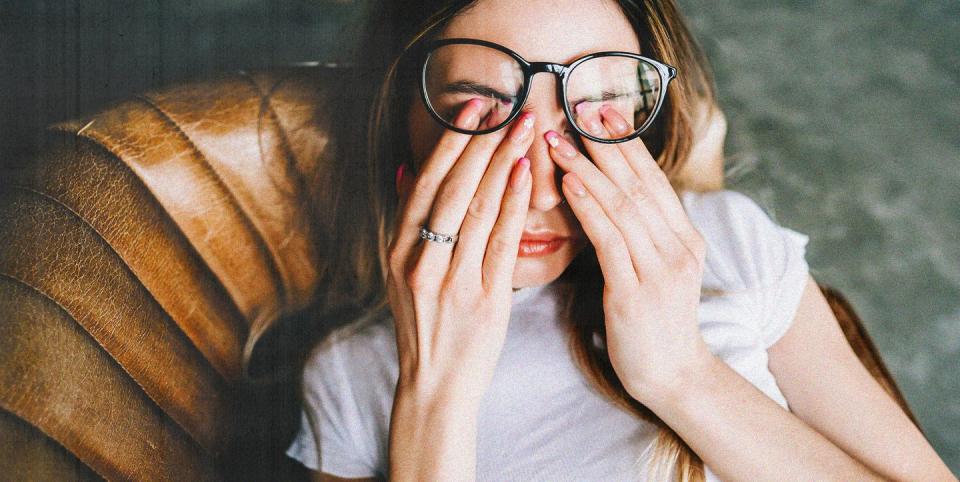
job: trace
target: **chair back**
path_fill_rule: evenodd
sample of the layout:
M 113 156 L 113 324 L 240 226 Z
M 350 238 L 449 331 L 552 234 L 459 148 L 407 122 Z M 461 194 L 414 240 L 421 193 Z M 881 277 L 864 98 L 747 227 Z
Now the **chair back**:
M 275 319 L 308 306 L 319 288 L 318 248 L 312 244 L 308 211 L 300 200 L 323 162 L 329 162 L 331 110 L 335 110 L 336 73 L 322 67 L 295 67 L 262 72 L 241 72 L 217 79 L 174 86 L 130 98 L 89 117 L 51 126 L 48 146 L 34 161 L 4 174 L 0 191 L 0 408 L 0 473 L 13 479 L 221 480 L 228 477 L 238 440 L 259 435 L 241 432 L 243 412 L 242 361 L 253 340 Z M 910 411 L 853 310 L 838 291 L 821 285 L 857 355 L 912 418 Z M 694 169 L 684 174 L 689 184 L 707 189 L 722 187 L 723 116 L 716 111 L 706 119 Z M 270 410 L 269 399 L 254 407 Z M 256 465 L 262 453 L 246 462 Z

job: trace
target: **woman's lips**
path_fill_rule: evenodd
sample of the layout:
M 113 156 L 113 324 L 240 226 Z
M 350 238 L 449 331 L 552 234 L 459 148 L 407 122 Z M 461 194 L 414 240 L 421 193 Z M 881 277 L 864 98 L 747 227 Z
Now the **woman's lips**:
M 547 239 L 522 238 L 519 244 L 518 257 L 527 257 L 544 256 L 555 252 L 565 245 L 569 238 L 565 237 L 555 237 Z

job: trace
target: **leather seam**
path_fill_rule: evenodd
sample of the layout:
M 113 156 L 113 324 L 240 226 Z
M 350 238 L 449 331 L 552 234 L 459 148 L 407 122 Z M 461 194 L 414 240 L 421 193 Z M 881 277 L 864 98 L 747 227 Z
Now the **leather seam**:
M 0 409 L 1 409 L 32 427 L 54 443 L 63 448 L 67 453 L 89 469 L 103 480 L 108 480 L 105 475 L 85 461 L 77 454 L 67 447 L 59 440 L 46 430 L 39 426 L 22 414 L 5 403 L 3 398 L 0 398 Z M 0 273 L 1 277 L 9 277 L 4 273 Z M 15 282 L 20 282 L 16 278 L 10 278 Z
M 71 207 L 55 196 L 46 192 L 27 186 L 19 184 L 11 184 L 7 185 L 12 189 L 17 189 L 27 191 L 48 199 L 54 203 L 69 212 L 95 234 L 117 259 L 119 259 L 124 268 L 157 306 L 159 306 L 164 313 L 166 318 L 173 325 L 177 327 L 177 331 L 184 337 L 187 343 L 212 369 L 216 373 L 225 381 L 229 379 L 215 367 L 201 350 L 195 345 L 190 337 L 176 321 L 163 309 L 163 305 L 157 300 L 153 292 L 146 287 L 130 265 L 126 260 L 96 227 Z
M 154 193 L 143 181 L 131 167 L 121 156 L 96 139 L 85 134 L 76 133 L 76 137 L 83 140 L 92 146 L 104 152 L 123 168 L 129 172 L 140 184 L 153 201 L 156 207 L 165 214 L 170 223 L 179 233 L 184 245 L 196 259 L 202 261 L 198 266 L 208 275 L 219 282 L 222 287 L 224 282 L 216 273 L 212 271 L 196 248 L 173 218 L 169 210 L 159 200 Z M 228 323 L 243 333 L 248 328 L 242 323 L 243 315 L 237 303 L 224 288 L 222 294 L 232 307 L 234 313 L 237 317 L 229 316 Z M 11 188 L 15 186 L 32 190 L 40 194 L 47 195 L 70 210 L 75 211 L 51 194 L 24 185 L 10 184 Z M 69 129 L 58 126 L 51 129 L 73 134 Z M 109 245 L 104 236 L 91 225 L 89 226 Z M 79 213 L 74 212 L 75 216 L 87 222 Z M 104 134 L 105 138 L 111 139 L 109 135 Z
M 257 136 L 258 152 L 262 163 L 265 157 L 262 138 L 261 134 L 263 130 L 263 115 L 268 114 L 276 125 L 276 130 L 288 169 L 296 174 L 297 184 L 296 182 L 297 196 L 302 196 L 305 191 L 306 180 L 297 168 L 300 163 L 292 148 L 288 138 L 280 122 L 279 118 L 270 100 L 276 89 L 290 77 L 288 76 L 277 80 L 266 92 L 262 91 L 251 76 L 245 71 L 241 70 L 238 74 L 252 89 L 259 97 L 257 128 Z M 293 302 L 289 288 L 284 290 L 284 298 L 287 305 Z
M 129 371 L 89 330 L 85 325 L 81 322 L 62 304 L 47 293 L 32 284 L 25 281 L 4 271 L 0 271 L 0 276 L 5 277 L 27 287 L 44 298 L 53 303 L 87 334 L 103 351 L 107 356 L 108 359 L 113 361 L 121 370 L 140 390 L 152 403 L 155 408 L 166 418 L 172 421 L 191 443 L 202 453 L 207 455 L 216 460 L 212 453 L 206 450 L 184 426 L 167 412 L 162 407 L 158 402 Z M 12 410 L 6 409 L 12 413 L 16 413 Z
M 266 92 L 262 91 L 250 75 L 245 71 L 240 71 L 239 74 L 252 88 L 260 97 L 260 105 L 258 114 L 258 145 L 261 155 L 261 160 L 263 156 L 262 140 L 259 134 L 262 126 L 261 119 L 259 119 L 259 114 L 267 112 L 270 116 L 277 124 L 277 132 L 280 139 L 280 143 L 286 157 L 293 162 L 294 166 L 298 165 L 300 160 L 295 154 L 285 131 L 280 124 L 279 116 L 270 101 L 274 93 L 289 77 L 285 77 L 278 80 Z M 301 185 L 304 181 L 303 177 L 298 170 L 294 170 L 299 180 Z
M 156 406 L 162 412 L 186 433 L 188 437 L 196 443 L 205 453 L 212 454 L 204 448 L 194 434 L 189 430 L 178 420 L 165 410 L 160 403 L 128 369 L 123 362 L 117 359 L 113 352 L 91 333 L 87 326 L 73 315 L 68 309 L 47 293 L 31 284 L 4 271 L 0 271 L 0 275 L 9 277 L 33 289 L 55 303 L 79 325 L 127 375 Z M 116 257 L 120 259 L 125 270 L 135 279 L 148 295 L 153 302 L 160 306 L 151 292 L 143 286 L 138 277 L 132 271 L 126 262 L 103 237 L 97 230 L 71 208 L 55 198 L 35 189 L 19 185 L 11 185 L 12 188 L 28 191 L 47 199 L 71 213 L 96 234 Z M 172 323 L 186 340 L 187 349 L 199 355 L 210 367 L 213 372 L 222 376 L 209 362 L 204 355 L 194 344 L 175 321 L 166 314 L 165 319 L 172 321 Z M 228 388 L 229 384 L 224 381 L 224 388 Z
M 285 283 L 280 272 L 276 255 L 267 242 L 262 232 L 254 222 L 233 191 L 199 148 L 197 144 L 180 127 L 166 111 L 149 98 L 143 95 L 137 95 L 133 97 L 142 102 L 157 113 L 162 119 L 167 124 L 187 143 L 193 152 L 209 170 L 218 185 L 222 188 L 237 210 L 242 221 L 251 233 L 260 250 L 268 254 L 265 258 L 269 273 L 277 289 L 279 298 L 285 300 L 287 296 Z

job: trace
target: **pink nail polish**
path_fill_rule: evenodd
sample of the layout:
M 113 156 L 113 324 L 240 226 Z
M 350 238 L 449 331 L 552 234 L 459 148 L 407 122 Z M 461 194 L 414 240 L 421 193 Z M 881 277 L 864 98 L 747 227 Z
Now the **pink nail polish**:
M 395 181 L 397 193 L 400 193 L 400 188 L 407 165 L 406 161 L 397 168 Z
M 548 144 L 560 154 L 568 158 L 574 158 L 577 154 L 577 150 L 572 145 L 567 142 L 562 141 L 557 133 L 553 131 L 548 131 L 545 135 Z
M 602 133 L 602 129 L 600 123 L 594 118 L 589 118 L 586 123 L 587 130 L 593 135 L 599 137 Z
M 545 135 L 545 137 L 548 143 L 551 147 L 557 147 L 559 144 L 559 140 L 558 136 L 555 132 L 551 131 L 548 131 Z
M 518 190 L 522 187 L 526 180 L 530 162 L 528 158 L 522 157 L 516 162 L 516 169 L 519 169 L 514 175 L 511 184 L 512 188 Z
M 601 113 L 611 124 L 614 130 L 619 133 L 625 133 L 628 129 L 628 125 L 619 113 L 611 106 L 604 104 L 601 108 Z
M 531 113 L 524 113 L 518 120 L 512 128 L 512 139 L 516 141 L 522 141 L 527 138 L 527 136 L 532 128 L 534 123 L 533 114 Z
M 461 110 L 454 124 L 464 129 L 476 128 L 479 121 L 479 109 L 482 105 L 484 101 L 477 98 L 473 98 L 467 102 Z

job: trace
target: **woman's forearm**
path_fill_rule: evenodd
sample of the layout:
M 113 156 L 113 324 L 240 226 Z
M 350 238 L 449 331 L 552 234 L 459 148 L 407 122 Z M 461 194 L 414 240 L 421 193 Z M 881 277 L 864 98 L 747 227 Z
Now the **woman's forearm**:
M 438 394 L 426 394 L 415 389 L 398 386 L 394 400 L 390 425 L 389 446 L 389 478 L 390 482 L 444 480 L 457 481 L 471 481 L 475 480 L 478 403 L 456 395 L 450 391 Z
M 702 370 L 670 388 L 651 391 L 650 395 L 638 398 L 680 435 L 711 469 L 723 480 L 884 480 L 793 414 L 785 410 L 716 356 L 711 356 Z

